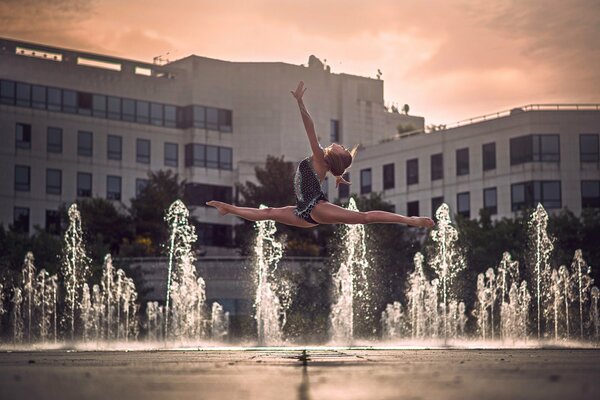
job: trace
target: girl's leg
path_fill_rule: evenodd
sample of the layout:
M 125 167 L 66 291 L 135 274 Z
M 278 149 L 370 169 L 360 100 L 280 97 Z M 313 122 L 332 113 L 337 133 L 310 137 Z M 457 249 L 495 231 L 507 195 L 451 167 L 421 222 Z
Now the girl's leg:
M 317 222 L 323 224 L 362 224 L 385 223 L 397 223 L 420 227 L 434 227 L 434 222 L 430 218 L 424 217 L 408 217 L 393 213 L 384 211 L 371 211 L 363 212 L 352 211 L 328 202 L 319 202 L 311 212 L 311 217 Z
M 294 212 L 295 208 L 294 206 L 289 206 L 277 208 L 267 208 L 261 209 L 246 207 L 241 207 L 217 201 L 210 201 L 205 204 L 216 208 L 221 215 L 230 214 L 252 221 L 273 220 L 284 224 L 298 227 L 307 228 L 316 226 L 296 216 Z

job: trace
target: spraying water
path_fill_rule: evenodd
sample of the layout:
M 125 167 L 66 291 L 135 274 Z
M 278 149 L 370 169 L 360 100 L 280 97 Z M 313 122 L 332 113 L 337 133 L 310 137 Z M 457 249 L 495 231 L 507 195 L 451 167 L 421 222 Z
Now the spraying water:
M 590 289 L 593 283 L 593 279 L 590 277 L 591 269 L 583 258 L 581 249 L 576 249 L 571 266 L 572 272 L 572 278 L 576 285 L 577 292 L 576 296 L 579 307 L 579 319 L 580 337 L 583 341 L 584 333 L 584 319 L 583 314 L 584 304 L 589 298 Z

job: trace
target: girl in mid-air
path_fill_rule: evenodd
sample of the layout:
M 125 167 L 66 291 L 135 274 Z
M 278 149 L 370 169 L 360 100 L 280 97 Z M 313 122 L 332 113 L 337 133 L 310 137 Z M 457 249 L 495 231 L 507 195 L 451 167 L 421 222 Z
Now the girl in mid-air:
M 295 91 L 290 91 L 298 103 L 304 125 L 313 154 L 300 162 L 295 173 L 294 184 L 297 205 L 277 208 L 266 208 L 260 209 L 237 206 L 217 201 L 208 201 L 207 205 L 217 208 L 221 215 L 232 214 L 251 221 L 270 220 L 293 226 L 304 228 L 310 228 L 322 224 L 354 224 L 397 223 L 420 227 L 434 227 L 434 221 L 427 217 L 408 217 L 385 211 L 374 211 L 360 212 L 349 210 L 329 202 L 321 189 L 321 184 L 329 171 L 336 179 L 336 187 L 340 184 L 351 184 L 342 177 L 351 164 L 356 153 L 356 147 L 350 150 L 339 144 L 334 143 L 323 149 L 318 141 L 313 122 L 303 102 L 302 96 L 306 90 L 301 80 Z

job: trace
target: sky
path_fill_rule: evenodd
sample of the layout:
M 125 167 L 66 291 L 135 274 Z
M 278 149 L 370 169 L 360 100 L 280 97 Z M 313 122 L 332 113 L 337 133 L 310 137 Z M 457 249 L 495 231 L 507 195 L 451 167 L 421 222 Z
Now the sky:
M 210 0 L 0 0 L 0 36 L 149 62 L 158 54 L 172 61 L 192 54 L 232 61 L 279 61 L 295 64 L 306 64 L 311 53 L 326 62 L 334 73 L 347 73 L 375 78 L 378 70 L 383 72 L 385 104 L 410 105 L 410 114 L 424 116 L 427 124 L 451 124 L 457 121 L 532 103 L 600 103 L 600 0 L 494 0 L 476 1 L 454 0 L 248 0 L 244 1 Z

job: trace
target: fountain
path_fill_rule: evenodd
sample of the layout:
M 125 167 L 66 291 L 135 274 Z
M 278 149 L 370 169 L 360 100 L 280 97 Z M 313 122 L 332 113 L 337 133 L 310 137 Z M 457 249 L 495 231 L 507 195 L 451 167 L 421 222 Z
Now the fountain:
M 579 307 L 579 321 L 580 337 L 583 341 L 584 335 L 584 320 L 583 313 L 584 303 L 588 300 L 588 296 L 594 280 L 590 278 L 591 269 L 583 258 L 581 249 L 576 249 L 571 266 L 573 278 L 572 278 L 576 284 L 577 293 L 576 297 Z

